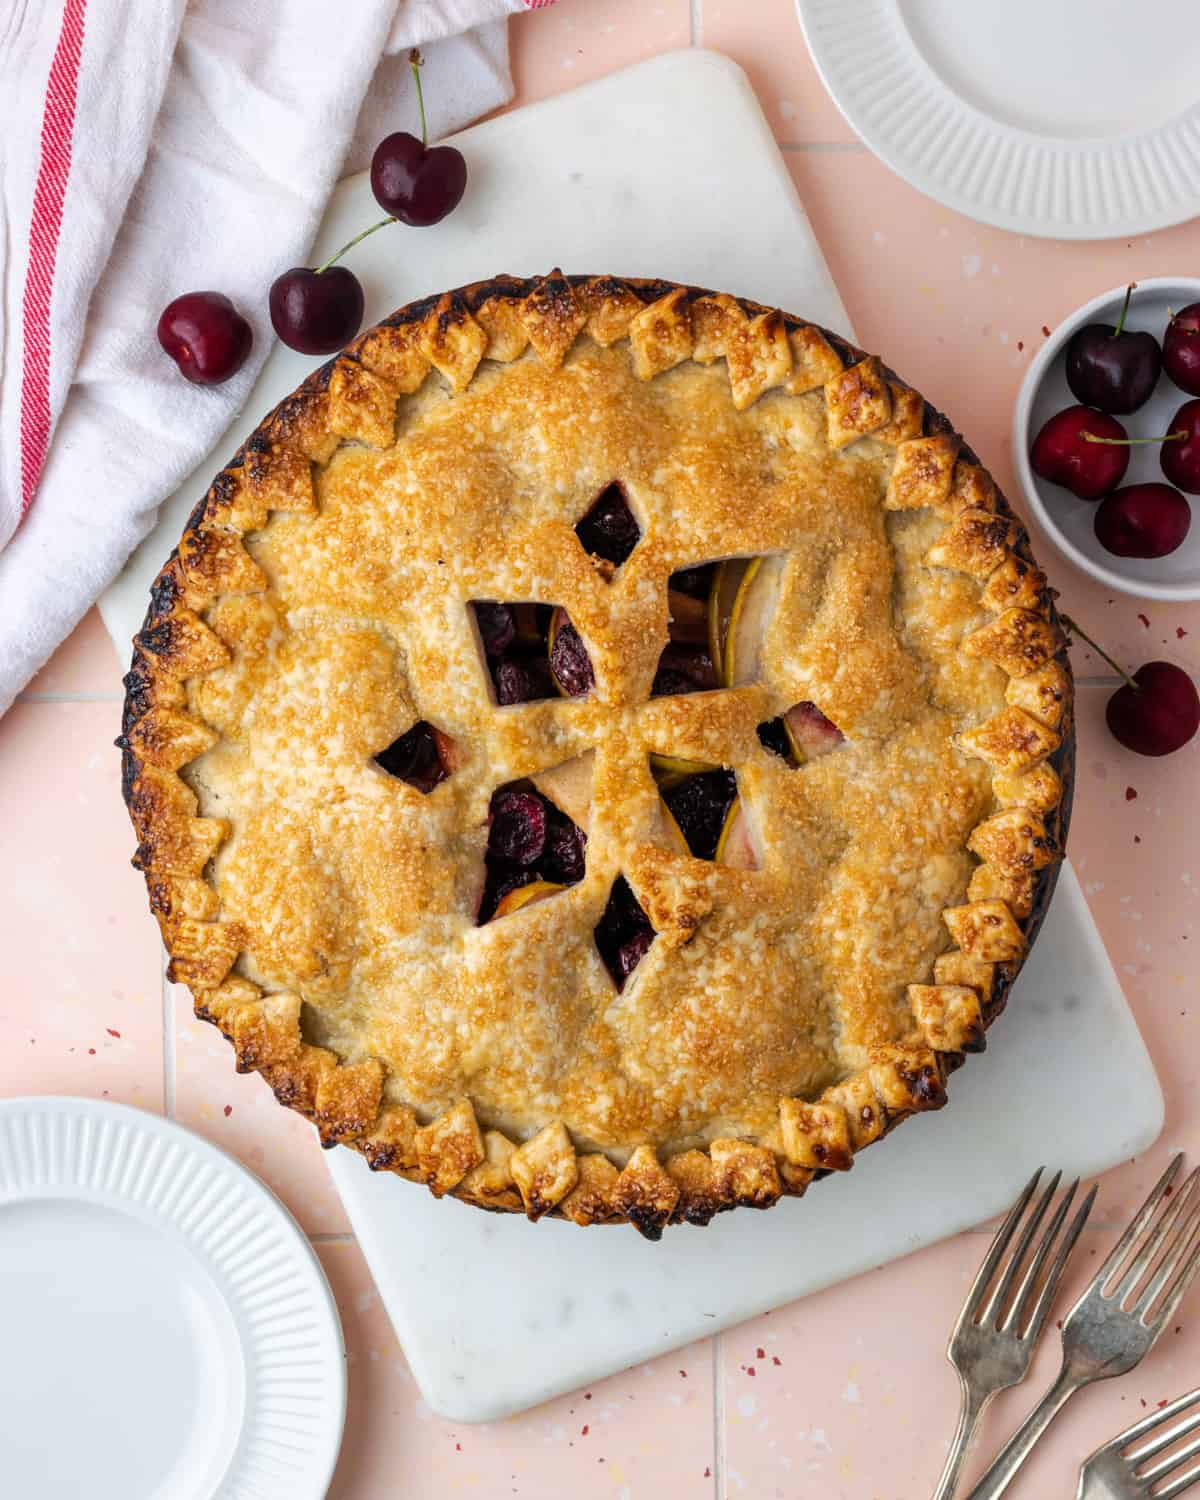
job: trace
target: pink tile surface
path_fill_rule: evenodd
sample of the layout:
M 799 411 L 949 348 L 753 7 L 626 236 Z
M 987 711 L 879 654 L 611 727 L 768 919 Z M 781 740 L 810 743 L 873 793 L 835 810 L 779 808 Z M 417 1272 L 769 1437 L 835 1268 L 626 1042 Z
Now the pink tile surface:
M 728 55 L 746 71 L 777 140 L 788 143 L 857 143 L 857 138 L 820 81 L 796 17 L 795 0 L 758 0 L 753 5 L 740 0 L 707 0 L 699 8 L 698 43 Z
M 511 108 L 555 94 L 658 53 L 688 46 L 691 39 L 691 11 L 689 0 L 661 0 L 661 4 L 635 0 L 558 0 L 548 9 L 517 18 L 510 28 L 511 62 L 517 92 Z
M 257 1170 L 314 1236 L 340 1302 L 350 1355 L 350 1413 L 333 1500 L 464 1494 L 720 1500 L 894 1500 L 930 1490 L 954 1419 L 956 1381 L 942 1354 L 946 1334 L 985 1241 L 979 1233 L 963 1237 L 508 1422 L 470 1428 L 442 1422 L 423 1405 L 347 1225 L 309 1126 L 277 1107 L 258 1078 L 238 1078 L 220 1036 L 193 1018 L 182 991 L 163 996 L 158 938 L 128 860 L 133 841 L 116 793 L 115 704 L 83 700 L 118 696 L 121 667 L 93 611 L 0 725 L 0 1022 L 7 1040 L 0 1062 L 0 1091 L 97 1093 L 170 1112 Z M 1010 408 L 1027 360 L 1048 327 L 1096 292 L 1132 277 L 1175 272 L 1200 260 L 1200 232 L 1194 224 L 1129 244 L 1069 245 L 1019 239 L 959 218 L 908 188 L 860 147 L 823 91 L 805 52 L 790 0 L 566 0 L 516 20 L 511 28 L 518 106 L 691 40 L 726 51 L 749 71 L 863 341 L 946 406 L 1020 505 L 1009 458 Z M 1129 1211 L 1177 1145 L 1200 1157 L 1198 928 L 1200 745 L 1162 761 L 1141 760 L 1116 747 L 1103 728 L 1105 686 L 1080 689 L 1078 794 L 1071 848 L 1083 885 L 1158 1066 L 1168 1099 L 1166 1135 L 1146 1159 L 1106 1174 L 1097 1225 L 1108 1226 Z M 1073 1493 L 1075 1464 L 1091 1444 L 1194 1381 L 1200 1361 L 1200 1315 L 1194 1307 L 1142 1371 L 1083 1396 L 1012 1493 L 1016 1498 Z M 1059 563 L 1052 567 L 1068 608 L 1130 664 L 1161 655 L 1200 671 L 1200 606 L 1143 605 L 1105 592 Z M 993 1448 L 1047 1380 L 1055 1355 L 1048 1342 L 1031 1382 L 994 1407 L 984 1437 Z M 1090 1233 L 1078 1271 L 1110 1238 L 1101 1226 Z M 1075 655 L 1081 675 L 1108 676 L 1083 647 Z M 169 1021 L 164 1100 L 164 1012 Z
M 106 1097 L 158 1111 L 163 1101 L 163 1027 L 157 951 L 148 926 L 143 880 L 128 865 L 135 842 L 117 792 L 119 757 L 111 742 L 120 725 L 116 703 L 16 703 L 0 721 L 0 973 L 0 1093 L 6 1095 L 62 1093 Z

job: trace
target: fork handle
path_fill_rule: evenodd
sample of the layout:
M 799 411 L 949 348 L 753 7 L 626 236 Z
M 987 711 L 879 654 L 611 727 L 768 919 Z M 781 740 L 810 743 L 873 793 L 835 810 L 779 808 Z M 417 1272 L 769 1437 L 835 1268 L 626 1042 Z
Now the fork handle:
M 1033 1447 L 1071 1396 L 1087 1382 L 1068 1370 L 1065 1363 L 1052 1387 L 1013 1435 L 978 1483 L 968 1495 L 967 1500 L 997 1500 L 1004 1492 Z
M 960 1376 L 961 1394 L 959 1418 L 942 1473 L 932 1500 L 950 1500 L 956 1489 L 963 1464 L 969 1451 L 976 1427 L 984 1409 L 991 1398 L 992 1392 L 981 1392 L 972 1388 Z

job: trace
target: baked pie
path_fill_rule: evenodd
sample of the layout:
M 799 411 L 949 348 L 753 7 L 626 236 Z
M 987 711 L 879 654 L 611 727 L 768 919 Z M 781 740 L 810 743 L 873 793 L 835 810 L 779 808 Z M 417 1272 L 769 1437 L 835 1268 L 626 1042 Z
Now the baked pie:
M 1072 684 L 1052 594 L 1004 497 L 947 421 L 875 358 L 806 322 L 737 298 L 673 284 L 552 274 L 536 281 L 502 277 L 410 305 L 360 337 L 273 411 L 211 486 L 157 580 L 125 685 L 124 791 L 172 975 L 285 1103 L 370 1163 L 482 1207 L 596 1223 L 628 1221 L 654 1239 L 665 1225 L 800 1194 L 910 1114 L 943 1105 L 947 1073 L 983 1043 L 1045 910 L 1065 830 L 1072 754 Z

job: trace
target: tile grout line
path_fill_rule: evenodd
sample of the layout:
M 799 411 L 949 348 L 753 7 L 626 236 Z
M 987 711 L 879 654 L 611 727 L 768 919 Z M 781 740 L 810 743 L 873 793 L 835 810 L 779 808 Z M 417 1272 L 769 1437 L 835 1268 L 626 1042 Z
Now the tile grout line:
M 124 701 L 122 694 L 86 692 L 25 692 L 17 693 L 14 703 L 99 703 L 103 702 L 120 703 Z
M 826 154 L 847 153 L 863 153 L 868 149 L 859 141 L 797 141 L 777 140 L 776 145 L 781 152 L 794 153 L 822 153 Z
M 723 1334 L 717 1331 L 712 1337 L 713 1385 L 713 1486 L 714 1500 L 725 1500 L 725 1423 L 722 1352 Z

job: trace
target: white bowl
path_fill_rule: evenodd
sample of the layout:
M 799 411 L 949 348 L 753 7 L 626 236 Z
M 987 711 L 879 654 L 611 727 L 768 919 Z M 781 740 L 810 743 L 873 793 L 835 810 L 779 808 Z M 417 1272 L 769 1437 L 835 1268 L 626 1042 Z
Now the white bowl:
M 1054 544 L 1082 570 L 1110 588 L 1139 597 L 1176 601 L 1200 599 L 1200 497 L 1188 496 L 1194 521 L 1182 545 L 1169 555 L 1155 559 L 1123 558 L 1106 551 L 1094 534 L 1094 519 L 1099 502 L 1080 500 L 1067 489 L 1035 476 L 1030 461 L 1030 448 L 1044 421 L 1063 408 L 1077 403 L 1065 379 L 1066 346 L 1077 329 L 1090 321 L 1116 325 L 1126 289 L 1123 285 L 1088 302 L 1057 327 L 1030 364 L 1018 395 L 1013 429 L 1015 467 L 1030 508 Z M 1137 282 L 1125 328 L 1152 332 L 1161 342 L 1171 311 L 1200 300 L 1200 280 L 1189 278 L 1156 278 Z M 1193 398 L 1178 388 L 1164 372 L 1149 400 L 1134 413 L 1117 417 L 1131 437 L 1164 434 L 1180 405 Z M 1122 485 L 1166 480 L 1160 468 L 1158 446 L 1132 447 L 1130 463 Z

